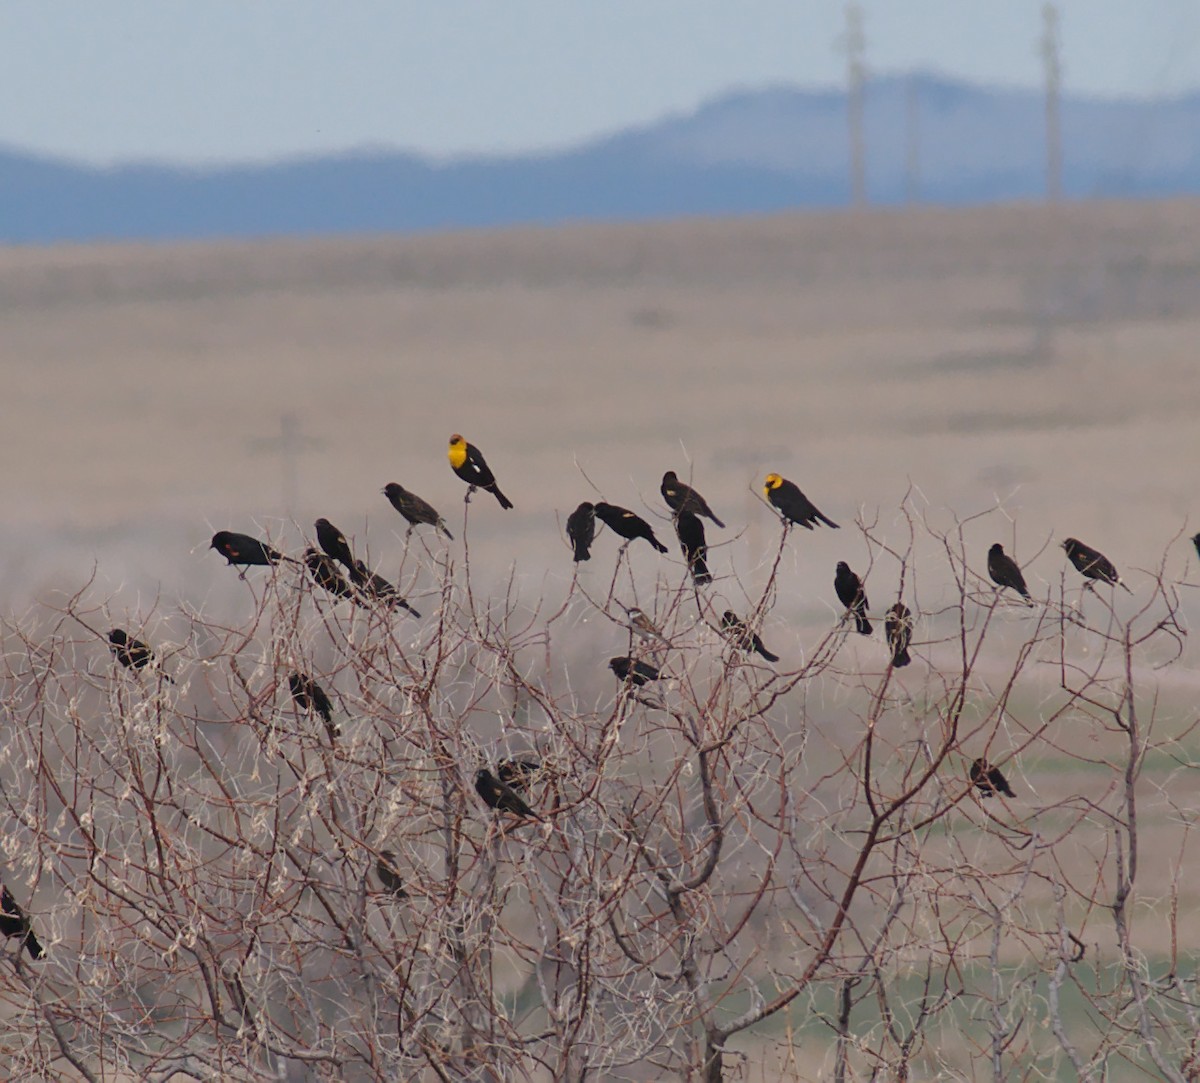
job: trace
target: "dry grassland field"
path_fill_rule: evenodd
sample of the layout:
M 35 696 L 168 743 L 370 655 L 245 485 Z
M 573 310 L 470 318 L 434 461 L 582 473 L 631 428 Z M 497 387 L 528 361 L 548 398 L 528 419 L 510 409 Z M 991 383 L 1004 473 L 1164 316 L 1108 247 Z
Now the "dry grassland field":
M 206 545 L 216 528 L 255 533 L 296 554 L 318 515 L 330 518 L 425 611 L 437 608 L 437 583 L 379 490 L 393 479 L 421 494 L 446 515 L 461 554 L 465 490 L 446 465 L 446 437 L 457 430 L 482 449 L 516 510 L 505 512 L 484 492 L 470 502 L 468 534 L 475 583 L 500 587 L 511 574 L 521 606 L 561 600 L 574 572 L 562 522 L 580 500 L 605 498 L 651 517 L 671 554 L 630 551 L 635 575 L 677 585 L 684 571 L 657 488 L 664 469 L 692 479 L 729 528 L 708 530 L 716 595 L 741 612 L 753 605 L 779 541 L 779 525 L 760 494 L 768 470 L 793 479 L 842 530 L 792 531 L 762 636 L 786 661 L 797 662 L 841 615 L 831 584 L 838 559 L 870 572 L 869 594 L 894 598 L 898 565 L 881 546 L 908 547 L 908 515 L 945 532 L 964 519 L 963 539 L 973 571 L 983 577 L 992 541 L 1018 556 L 1035 597 L 1057 597 L 1069 569 L 1058 543 L 1071 534 L 1104 550 L 1136 592 L 1117 604 L 1131 613 L 1154 572 L 1200 587 L 1190 535 L 1200 529 L 1200 201 L 869 212 L 398 237 L 0 250 L 5 484 L 0 601 L 14 615 L 61 599 L 87 582 L 118 623 L 170 617 L 183 603 L 216 618 L 248 612 L 247 587 Z M 1143 883 L 1166 884 L 1181 857 L 1172 825 L 1197 813 L 1192 777 L 1167 760 L 1147 766 Z M 1032 749 L 1012 774 L 1044 805 L 1111 783 L 1078 757 L 1109 758 L 1111 735 L 1091 731 Z M 1196 723 L 1197 647 L 1187 640 L 1183 663 L 1159 674 L 1140 660 L 1158 707 L 1156 739 Z M 626 642 L 611 626 L 578 618 L 571 627 L 576 687 L 596 701 L 613 693 L 603 662 Z M 917 551 L 928 556 L 907 597 L 925 615 L 917 639 L 935 640 L 955 587 L 935 544 L 921 536 Z M 814 764 L 837 761 L 837 718 L 859 702 L 812 702 Z M 1055 705 L 1058 670 L 1040 667 L 1014 693 L 1018 715 Z M 989 665 L 999 677 L 1033 616 L 1006 606 Z M 602 532 L 580 579 L 602 597 L 613 575 L 617 543 Z M 1192 950 L 1200 934 L 1200 870 L 1183 875 L 1178 912 Z M 1143 951 L 1169 951 L 1161 897 L 1136 914 Z M 844 643 L 840 667 L 882 670 L 887 649 L 876 638 Z M 1063 848 L 1082 880 L 1105 840 Z M 1182 621 L 1196 625 L 1200 596 L 1181 588 Z M 916 670 L 956 655 L 951 643 L 925 651 Z M 1111 944 L 1111 929 L 1096 927 L 1089 940 Z M 1032 888 L 1029 900 L 1051 906 L 1046 889 Z

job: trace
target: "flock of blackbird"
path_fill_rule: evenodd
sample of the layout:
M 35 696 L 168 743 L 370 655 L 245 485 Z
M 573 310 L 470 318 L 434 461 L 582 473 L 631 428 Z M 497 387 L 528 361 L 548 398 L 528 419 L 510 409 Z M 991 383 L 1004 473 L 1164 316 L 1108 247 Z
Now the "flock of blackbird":
M 364 606 L 382 605 L 421 617 L 392 584 L 354 556 L 343 533 L 323 517 L 314 523 L 319 548 L 308 547 L 298 560 L 249 535 L 226 531 L 215 532 L 210 544 L 232 567 L 272 566 L 284 561 L 304 565 L 317 586 L 338 598 Z M 704 518 L 720 529 L 725 526 L 697 490 L 667 471 L 659 489 L 672 514 L 672 523 L 694 584 L 710 584 Z M 641 538 L 661 554 L 669 551 L 646 520 L 626 508 L 603 502 L 583 502 L 567 517 L 566 528 L 576 562 L 589 560 L 598 520 L 625 541 L 622 549 Z M 495 774 L 485 766 L 476 772 L 475 790 L 490 808 L 524 818 L 542 820 L 525 798 L 544 770 L 536 761 L 511 760 L 498 763 Z M 787 527 L 795 524 L 810 530 L 821 524 L 838 530 L 838 524 L 822 513 L 794 483 L 773 472 L 764 479 L 763 494 Z M 469 486 L 466 501 L 478 489 L 489 492 L 505 510 L 513 507 L 479 450 L 456 433 L 449 440 L 448 457 L 453 472 Z M 872 636 L 867 597 L 861 579 L 844 560 L 837 563 L 833 590 L 861 635 Z M 311 676 L 293 671 L 288 677 L 289 689 L 298 708 L 321 718 L 331 742 L 340 735 L 329 696 Z M 1089 589 L 1099 583 L 1126 588 L 1112 562 L 1098 551 L 1071 537 L 1061 544 L 1070 562 L 1087 580 Z M 454 540 L 443 518 L 428 502 L 393 481 L 381 491 L 412 529 L 427 524 Z M 893 667 L 909 666 L 913 615 L 899 600 L 885 614 L 884 629 Z M 166 682 L 174 682 L 161 668 L 151 647 L 118 628 L 107 633 L 111 651 L 121 666 L 137 671 L 153 665 Z M 26 916 L 6 886 L 0 892 L 0 936 L 20 936 L 32 959 L 45 954 Z M 996 543 L 989 548 L 986 570 L 998 589 L 1012 589 L 1029 605 L 1035 605 L 1018 564 Z M 721 618 L 721 631 L 736 650 L 760 655 L 768 664 L 779 661 L 748 623 L 728 609 Z M 611 658 L 608 666 L 624 685 L 637 689 L 661 678 L 661 671 L 651 663 L 628 655 Z M 999 769 L 980 757 L 970 766 L 969 779 L 982 796 L 1016 796 Z M 395 898 L 407 898 L 392 850 L 380 850 L 375 872 L 383 889 Z M 626 608 L 631 633 L 654 647 L 669 647 L 669 642 L 640 608 Z M 1200 555 L 1199 533 L 1192 540 Z

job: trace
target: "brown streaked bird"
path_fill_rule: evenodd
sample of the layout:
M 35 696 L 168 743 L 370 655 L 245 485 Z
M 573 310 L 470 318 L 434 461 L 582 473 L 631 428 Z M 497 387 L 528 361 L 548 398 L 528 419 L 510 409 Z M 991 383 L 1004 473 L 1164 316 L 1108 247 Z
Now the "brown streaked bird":
M 731 610 L 725 610 L 721 620 L 722 629 L 729 633 L 728 637 L 735 647 L 747 653 L 755 652 L 762 656 L 767 662 L 775 663 L 779 661 L 779 657 L 766 649 L 759 635 L 750 628 L 746 622 L 741 619 Z
M 490 808 L 524 817 L 530 817 L 536 820 L 543 819 L 535 813 L 513 787 L 495 778 L 487 768 L 481 768 L 476 772 L 475 787 L 478 794 Z
M 850 568 L 846 561 L 837 562 L 834 584 L 836 594 L 841 602 L 854 617 L 857 633 L 867 636 L 872 635 L 872 627 L 866 615 L 869 603 L 860 579 Z
M 468 442 L 459 434 L 451 434 L 448 449 L 448 458 L 453 471 L 457 476 L 468 484 L 467 502 L 476 488 L 481 488 L 495 496 L 502 508 L 511 509 L 514 504 L 500 491 L 493 474 L 482 455 L 476 447 Z
M 573 558 L 575 562 L 590 560 L 590 548 L 595 536 L 595 516 L 593 503 L 584 501 L 569 516 L 566 523 L 566 530 L 573 547 Z
M 433 526 L 440 530 L 449 539 L 453 541 L 453 537 L 441 515 L 425 500 L 394 482 L 390 482 L 381 490 L 395 510 L 409 522 L 408 534 L 418 525 L 424 524 Z
M 391 849 L 384 849 L 379 851 L 376 862 L 376 875 L 385 892 L 397 899 L 405 899 L 410 897 L 403 887 L 403 882 L 398 869 L 396 854 Z
M 667 548 L 656 537 L 650 524 L 634 512 L 616 505 L 601 502 L 593 505 L 594 514 L 608 527 L 628 542 L 641 538 L 646 539 L 658 552 L 667 553 Z
M 356 560 L 349 570 L 351 580 L 359 590 L 361 597 L 366 600 L 380 602 L 392 608 L 404 609 L 417 619 L 422 615 L 403 598 L 393 584 L 377 573 L 370 570 L 362 560 Z
M 121 665 L 127 668 L 139 671 L 157 663 L 157 659 L 152 649 L 145 643 L 130 636 L 123 629 L 115 628 L 108 632 L 108 639 L 112 652 Z M 173 678 L 159 667 L 158 671 L 167 682 L 174 683 Z
M 344 534 L 327 519 L 321 517 L 314 522 L 318 542 L 325 553 L 339 562 L 349 570 L 353 569 L 355 560 Z
M 288 678 L 290 692 L 298 708 L 304 711 L 313 711 L 322 719 L 331 742 L 341 733 L 340 727 L 333 722 L 333 708 L 331 700 L 323 688 L 309 676 L 293 671 Z
M 885 634 L 892 653 L 892 664 L 896 669 L 909 665 L 911 660 L 908 650 L 912 635 L 913 621 L 911 612 L 903 602 L 897 601 L 888 611 L 885 620 Z
M 670 642 L 644 611 L 637 607 L 627 607 L 622 603 L 618 602 L 625 610 L 629 618 L 629 629 L 640 638 L 659 646 L 670 647 Z
M 33 931 L 30 918 L 23 911 L 6 885 L 0 887 L 0 933 L 8 938 L 18 936 L 22 937 L 22 943 L 33 960 L 41 959 L 45 953 L 43 948 Z
M 725 524 L 714 514 L 704 498 L 694 488 L 680 481 L 674 471 L 667 471 L 663 476 L 660 490 L 668 506 L 676 513 L 686 512 L 696 516 L 709 518 L 717 527 L 724 528 Z
M 1061 544 L 1069 559 L 1076 569 L 1088 579 L 1099 581 L 1115 586 L 1119 585 L 1128 592 L 1133 593 L 1123 582 L 1112 562 L 1101 553 L 1073 538 L 1068 538 Z
M 620 680 L 638 687 L 643 687 L 649 681 L 660 679 L 661 675 L 660 670 L 646 662 L 634 659 L 628 656 L 618 656 L 610 659 L 609 667 Z
M 1006 587 L 1014 590 L 1026 600 L 1029 604 L 1033 603 L 1021 570 L 1014 560 L 1004 552 L 1002 544 L 996 542 L 988 549 L 987 568 L 990 579 L 1000 588 Z
M 987 760 L 981 757 L 974 760 L 970 768 L 969 776 L 972 783 L 977 787 L 984 798 L 992 796 L 997 793 L 1010 797 L 1016 796 L 999 768 L 989 764 Z
M 679 511 L 674 518 L 675 528 L 686 563 L 696 585 L 705 585 L 712 582 L 712 576 L 706 563 L 707 547 L 704 526 L 699 517 L 687 511 Z
M 229 531 L 218 531 L 211 537 L 210 546 L 226 558 L 228 566 L 272 566 L 288 558 L 269 545 L 248 535 Z M 243 570 L 238 576 L 246 578 Z
M 340 572 L 335 561 L 326 554 L 308 546 L 304 553 L 304 560 L 315 583 L 336 597 L 354 600 L 356 596 L 350 585 Z
M 836 529 L 838 525 L 818 510 L 815 506 L 795 484 L 775 473 L 771 473 L 766 476 L 764 483 L 764 494 L 769 502 L 781 515 L 784 520 L 790 523 L 795 523 L 811 530 L 818 521 Z

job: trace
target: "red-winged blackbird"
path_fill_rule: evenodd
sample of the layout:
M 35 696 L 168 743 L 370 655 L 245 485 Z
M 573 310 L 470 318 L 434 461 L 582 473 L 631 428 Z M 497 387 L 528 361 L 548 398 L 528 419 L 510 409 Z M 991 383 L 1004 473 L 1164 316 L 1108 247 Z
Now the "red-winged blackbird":
M 502 508 L 511 509 L 514 504 L 500 491 L 493 474 L 479 450 L 458 434 L 452 434 L 449 441 L 448 456 L 450 464 L 455 474 L 469 485 L 467 501 L 476 488 L 482 488 L 496 497 Z
M 1119 585 L 1131 593 L 1133 593 L 1122 581 L 1114 565 L 1104 555 L 1073 538 L 1068 538 L 1061 544 L 1071 562 L 1079 572 L 1089 579 L 1102 581 L 1110 585 Z
M 602 502 L 593 505 L 594 514 L 610 529 L 630 542 L 639 538 L 645 538 L 658 552 L 667 553 L 667 548 L 655 536 L 652 528 L 648 522 L 633 512 L 621 507 Z
M 305 549 L 304 560 L 315 583 L 330 593 L 340 598 L 355 599 L 355 593 L 345 578 L 341 575 L 334 560 L 327 555 L 310 547 Z
M 668 506 L 675 512 L 685 512 L 695 515 L 709 518 L 721 529 L 726 525 L 715 515 L 703 497 L 695 489 L 680 481 L 674 471 L 667 471 L 663 476 L 660 490 Z
M 291 672 L 288 679 L 291 694 L 298 707 L 304 711 L 314 710 L 322 720 L 332 743 L 335 738 L 340 735 L 340 727 L 333 722 L 333 704 L 324 689 L 309 676 L 295 672 Z
M 595 537 L 595 523 L 594 504 L 584 501 L 569 516 L 566 523 L 567 534 L 573 546 L 574 553 L 573 560 L 578 562 L 590 559 L 590 547 Z
M 980 791 L 982 797 L 989 797 L 998 792 L 1004 795 L 1015 798 L 1015 794 L 999 768 L 992 766 L 983 758 L 976 758 L 970 768 L 970 780 Z
M 1200 556 L 1200 532 L 1192 537 L 1193 544 L 1196 549 L 1198 556 Z
M 497 765 L 496 775 L 499 781 L 511 787 L 521 793 L 527 793 L 530 787 L 536 783 L 543 770 L 541 764 L 535 761 L 519 759 L 501 760 Z
M 774 663 L 779 661 L 779 657 L 766 649 L 759 635 L 755 632 L 731 610 L 726 610 L 722 617 L 721 624 L 723 629 L 729 633 L 730 641 L 739 649 L 747 653 L 751 651 L 756 652 L 769 662 Z
M 381 602 L 392 608 L 402 608 L 418 619 L 422 615 L 400 595 L 396 587 L 383 577 L 372 571 L 359 559 L 350 566 L 350 578 L 358 588 L 362 597 L 369 600 Z
M 382 491 L 397 512 L 409 522 L 409 533 L 416 525 L 425 524 L 435 526 L 443 532 L 448 539 L 453 540 L 453 536 L 440 515 L 428 502 L 394 482 L 386 484 Z
M 6 885 L 0 888 L 0 933 L 6 937 L 22 936 L 23 944 L 33 960 L 41 959 L 45 952 L 32 929 L 30 920 L 18 904 Z
M 703 522 L 695 515 L 686 511 L 680 511 L 675 514 L 675 527 L 682 551 L 695 584 L 704 585 L 712 582 L 712 577 L 706 564 L 707 547 Z
M 315 523 L 317 539 L 322 549 L 330 556 L 342 564 L 349 570 L 353 568 L 355 560 L 345 537 L 330 521 L 324 518 L 319 518 Z
M 765 478 L 764 493 L 769 502 L 777 509 L 786 521 L 798 524 L 811 531 L 818 520 L 833 528 L 839 528 L 837 524 L 820 512 L 795 484 L 774 473 L 770 473 Z
M 398 870 L 397 861 L 395 853 L 389 849 L 380 850 L 376 862 L 376 873 L 381 885 L 386 892 L 396 899 L 404 899 L 409 897 L 403 886 L 403 882 Z
M 1032 600 L 1022 573 L 1015 561 L 1005 553 L 1000 543 L 995 543 L 989 548 L 987 564 L 988 573 L 993 582 L 999 586 L 1011 588 L 1032 604 Z
M 512 786 L 495 778 L 487 768 L 480 768 L 476 773 L 475 787 L 478 794 L 490 808 L 524 817 L 531 817 L 538 820 L 542 819 L 528 805 Z
M 868 636 L 872 635 L 872 627 L 865 613 L 869 605 L 860 579 L 850 568 L 846 562 L 842 561 L 837 563 L 834 584 L 836 594 L 842 603 L 854 615 L 857 633 Z
M 618 656 L 610 659 L 609 666 L 617 677 L 623 682 L 627 682 L 639 687 L 644 686 L 648 681 L 660 679 L 661 674 L 657 668 L 643 661 L 633 659 L 627 656 Z
M 228 565 L 255 566 L 275 565 L 282 560 L 289 559 L 275 549 L 263 542 L 248 535 L 229 531 L 218 531 L 211 539 L 210 546 L 226 558 Z
M 893 655 L 892 664 L 897 668 L 909 665 L 911 660 L 908 650 L 911 639 L 913 622 L 911 612 L 905 604 L 898 601 L 889 609 L 885 621 L 885 634 Z
M 108 634 L 110 648 L 116 658 L 124 667 L 136 670 L 141 670 L 156 663 L 157 659 L 151 648 L 146 643 L 129 636 L 123 629 L 111 629 Z M 160 669 L 161 676 L 169 682 L 174 683 L 172 677 Z

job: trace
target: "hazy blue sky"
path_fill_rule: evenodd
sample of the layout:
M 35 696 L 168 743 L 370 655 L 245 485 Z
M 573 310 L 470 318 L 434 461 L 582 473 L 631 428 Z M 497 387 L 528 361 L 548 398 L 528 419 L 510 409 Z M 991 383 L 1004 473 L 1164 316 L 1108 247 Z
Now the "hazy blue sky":
M 443 154 L 553 147 L 685 109 L 732 86 L 756 86 L 784 82 L 826 86 L 841 81 L 845 62 L 835 49 L 844 18 L 841 0 L 482 0 L 342 0 L 0 0 L 0 144 L 105 162 L 122 159 L 230 160 L 383 145 Z M 991 83 L 1038 85 L 1041 0 L 863 0 L 869 67 L 882 73 L 924 68 Z M 1154 96 L 1200 87 L 1200 2 L 1192 0 L 1062 0 L 1065 82 L 1072 91 L 1110 95 Z

